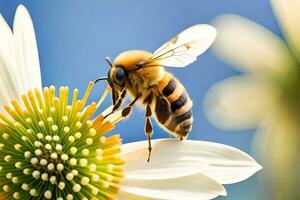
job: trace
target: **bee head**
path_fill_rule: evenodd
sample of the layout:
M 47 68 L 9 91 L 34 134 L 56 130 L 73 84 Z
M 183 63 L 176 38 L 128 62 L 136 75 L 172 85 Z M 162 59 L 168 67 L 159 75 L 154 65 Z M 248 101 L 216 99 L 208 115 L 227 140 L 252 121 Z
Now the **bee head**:
M 124 68 L 124 66 L 117 65 L 113 65 L 108 57 L 106 57 L 106 60 L 110 66 L 110 68 L 108 72 L 108 79 L 109 85 L 113 88 L 117 88 L 115 89 L 121 90 L 125 87 L 127 78 L 127 74 Z

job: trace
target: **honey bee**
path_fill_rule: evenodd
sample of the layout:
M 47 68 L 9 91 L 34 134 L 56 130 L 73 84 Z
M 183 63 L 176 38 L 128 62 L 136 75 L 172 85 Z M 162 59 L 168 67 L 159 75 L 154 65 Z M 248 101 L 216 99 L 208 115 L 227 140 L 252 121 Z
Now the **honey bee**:
M 197 24 L 183 31 L 169 41 L 164 44 L 153 53 L 140 50 L 132 50 L 121 53 L 115 59 L 113 63 L 107 57 L 106 60 L 110 66 L 108 73 L 108 77 L 104 78 L 100 78 L 95 81 L 103 80 L 107 80 L 112 90 L 113 109 L 110 114 L 119 109 L 126 94 L 129 93 L 133 100 L 122 111 L 122 116 L 127 117 L 130 113 L 132 108 L 137 101 L 144 105 L 146 110 L 145 117 L 145 133 L 148 139 L 149 144 L 148 151 L 149 149 L 148 163 L 150 158 L 152 148 L 151 145 L 151 138 L 153 130 L 150 118 L 154 112 L 157 121 L 165 130 L 181 140 L 187 137 L 192 128 L 193 117 L 192 114 L 192 102 L 186 90 L 179 80 L 172 74 L 166 71 L 164 66 L 173 67 L 184 67 L 195 61 L 199 55 L 205 52 L 212 44 L 216 36 L 216 31 L 214 27 L 206 24 Z

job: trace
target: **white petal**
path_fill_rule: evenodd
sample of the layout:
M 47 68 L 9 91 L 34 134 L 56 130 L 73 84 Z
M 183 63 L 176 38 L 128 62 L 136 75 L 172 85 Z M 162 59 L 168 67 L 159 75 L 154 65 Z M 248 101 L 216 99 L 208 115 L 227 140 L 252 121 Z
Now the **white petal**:
M 129 143 L 122 146 L 122 152 L 121 156 L 125 163 L 123 167 L 126 175 L 126 179 L 147 179 L 151 180 L 158 179 L 163 179 L 180 177 L 198 173 L 201 172 L 206 163 L 201 162 L 195 163 L 192 166 L 190 162 L 180 162 L 176 159 L 185 159 L 183 158 L 175 157 L 177 156 L 175 152 L 170 155 L 169 154 L 167 159 L 162 159 L 162 156 L 166 154 L 166 152 L 160 152 L 158 148 L 162 145 L 164 145 L 160 143 L 163 141 L 156 140 L 152 140 L 152 145 L 153 149 L 150 161 L 149 163 L 146 161 L 148 157 L 148 143 L 145 141 Z M 173 147 L 169 150 L 171 151 L 177 147 Z M 173 163 L 168 161 L 173 160 Z M 175 141 L 173 145 L 177 144 Z M 196 168 L 195 164 L 198 166 Z
M 16 63 L 15 56 L 13 36 L 11 31 L 8 25 L 5 21 L 1 15 L 0 16 L 0 99 L 1 97 L 0 104 L 0 111 L 3 111 L 3 106 L 9 102 L 12 98 L 16 98 L 17 97 L 20 90 L 19 91 L 18 85 L 18 81 L 16 77 L 15 76 L 16 71 L 15 68 Z
M 298 56 L 299 60 L 300 58 L 300 37 L 299 39 L 300 31 L 300 12 L 299 14 L 300 6 L 300 1 L 296 0 L 272 0 L 271 3 L 277 17 L 283 29 L 284 30 L 289 41 L 290 46 L 293 47 L 293 48 Z
M 27 92 L 27 90 L 35 88 L 42 89 L 41 80 L 40 67 L 39 62 L 38 53 L 35 34 L 33 24 L 30 16 L 27 10 L 23 5 L 19 5 L 16 12 L 13 26 L 13 30 L 15 42 L 16 55 L 17 59 L 17 64 L 20 74 L 23 85 L 23 93 Z
M 240 69 L 261 75 L 269 76 L 273 74 L 281 74 L 289 70 L 289 66 L 294 66 L 295 62 L 284 42 L 281 39 L 271 32 L 263 27 L 247 19 L 234 15 L 225 15 L 218 17 L 214 20 L 214 24 L 218 31 L 218 36 L 213 46 L 216 53 L 227 62 L 235 65 Z
M 171 179 L 195 175 L 201 173 L 212 178 L 222 184 L 235 183 L 244 180 L 252 175 L 256 172 L 261 169 L 261 166 L 254 161 L 250 156 L 235 148 L 225 145 L 215 143 L 200 141 L 192 141 L 188 140 L 184 141 L 172 140 L 152 140 L 153 149 L 150 162 L 146 162 L 148 154 L 148 145 L 147 141 L 138 142 L 126 144 L 122 146 L 122 151 L 121 158 L 125 161 L 124 170 L 126 180 L 158 180 Z
M 203 200 L 212 199 L 216 197 L 221 195 L 225 196 L 226 192 L 225 188 L 220 184 L 214 180 L 204 175 L 200 174 L 196 174 L 194 175 L 188 176 L 171 179 L 157 180 L 145 180 L 125 179 L 121 181 L 121 191 L 131 194 L 145 197 L 149 197 L 154 199 L 177 200 L 183 200 L 181 199 L 190 200 Z M 117 199 L 127 199 L 120 196 Z M 122 192 L 118 194 L 122 196 Z
M 258 122 L 267 114 L 273 104 L 274 99 L 276 99 L 276 94 L 274 90 L 266 83 L 249 76 L 242 75 L 229 78 L 222 81 L 213 86 L 206 95 L 204 102 L 205 113 L 208 119 L 215 125 L 221 128 L 230 130 L 233 129 L 247 129 L 256 127 Z
M 124 190 L 119 190 L 117 195 L 116 198 L 118 200 L 149 200 L 158 199 L 156 198 L 152 198 L 138 195 L 127 192 Z

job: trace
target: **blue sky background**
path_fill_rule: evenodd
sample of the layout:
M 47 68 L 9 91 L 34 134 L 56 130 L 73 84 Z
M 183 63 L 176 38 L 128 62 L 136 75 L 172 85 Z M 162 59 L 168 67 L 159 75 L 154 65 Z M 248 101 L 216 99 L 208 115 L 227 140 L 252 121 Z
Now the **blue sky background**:
M 234 13 L 246 17 L 263 25 L 279 35 L 280 33 L 271 10 L 268 0 L 233 0 L 229 1 L 215 0 L 187 0 L 183 1 L 177 0 L 170 1 L 152 0 L 125 0 L 121 1 L 113 0 L 92 0 L 86 1 L 80 0 L 74 1 L 68 0 L 60 1 L 56 0 L 30 1 L 0 0 L 0 12 L 11 26 L 17 5 L 21 3 L 27 7 L 31 14 L 35 27 L 39 51 L 43 82 L 43 86 L 48 86 L 52 84 L 58 87 L 63 85 L 84 90 L 89 81 L 106 74 L 109 68 L 103 58 L 108 55 L 112 60 L 122 51 L 133 49 L 140 49 L 153 51 L 176 34 L 189 26 L 199 23 L 208 23 L 216 16 L 226 13 Z M 194 63 L 187 68 L 181 69 L 168 69 L 177 76 L 186 87 L 194 103 L 194 124 L 190 139 L 206 140 L 231 145 L 251 154 L 251 141 L 253 137 L 254 130 L 241 132 L 225 131 L 215 128 L 205 119 L 202 106 L 203 97 L 208 89 L 215 83 L 225 78 L 239 73 L 232 68 L 217 59 L 209 49 Z M 145 139 L 144 131 L 144 113 L 142 109 L 136 108 L 129 119 L 118 124 L 114 132 L 121 132 L 125 142 L 128 142 Z M 241 200 L 252 200 L 261 199 L 262 193 L 258 192 L 258 176 L 256 175 L 244 182 L 226 187 L 228 191 L 228 197 L 219 199 Z M 154 123 L 154 138 L 169 137 L 166 133 Z M 91 100 L 96 101 L 105 87 L 99 84 L 93 92 Z M 105 102 L 105 107 L 112 103 L 109 97 Z

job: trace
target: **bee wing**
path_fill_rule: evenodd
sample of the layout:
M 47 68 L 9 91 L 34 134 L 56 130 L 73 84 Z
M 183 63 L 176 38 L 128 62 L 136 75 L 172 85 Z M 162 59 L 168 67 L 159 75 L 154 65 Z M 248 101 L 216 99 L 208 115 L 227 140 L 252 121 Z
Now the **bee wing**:
M 213 26 L 206 24 L 199 24 L 191 27 L 183 31 L 169 41 L 164 44 L 158 49 L 154 52 L 152 57 L 146 62 L 148 64 L 154 61 L 159 61 L 162 65 L 172 67 L 184 67 L 191 63 L 195 61 L 199 55 L 205 52 L 212 44 L 216 37 L 216 30 Z

